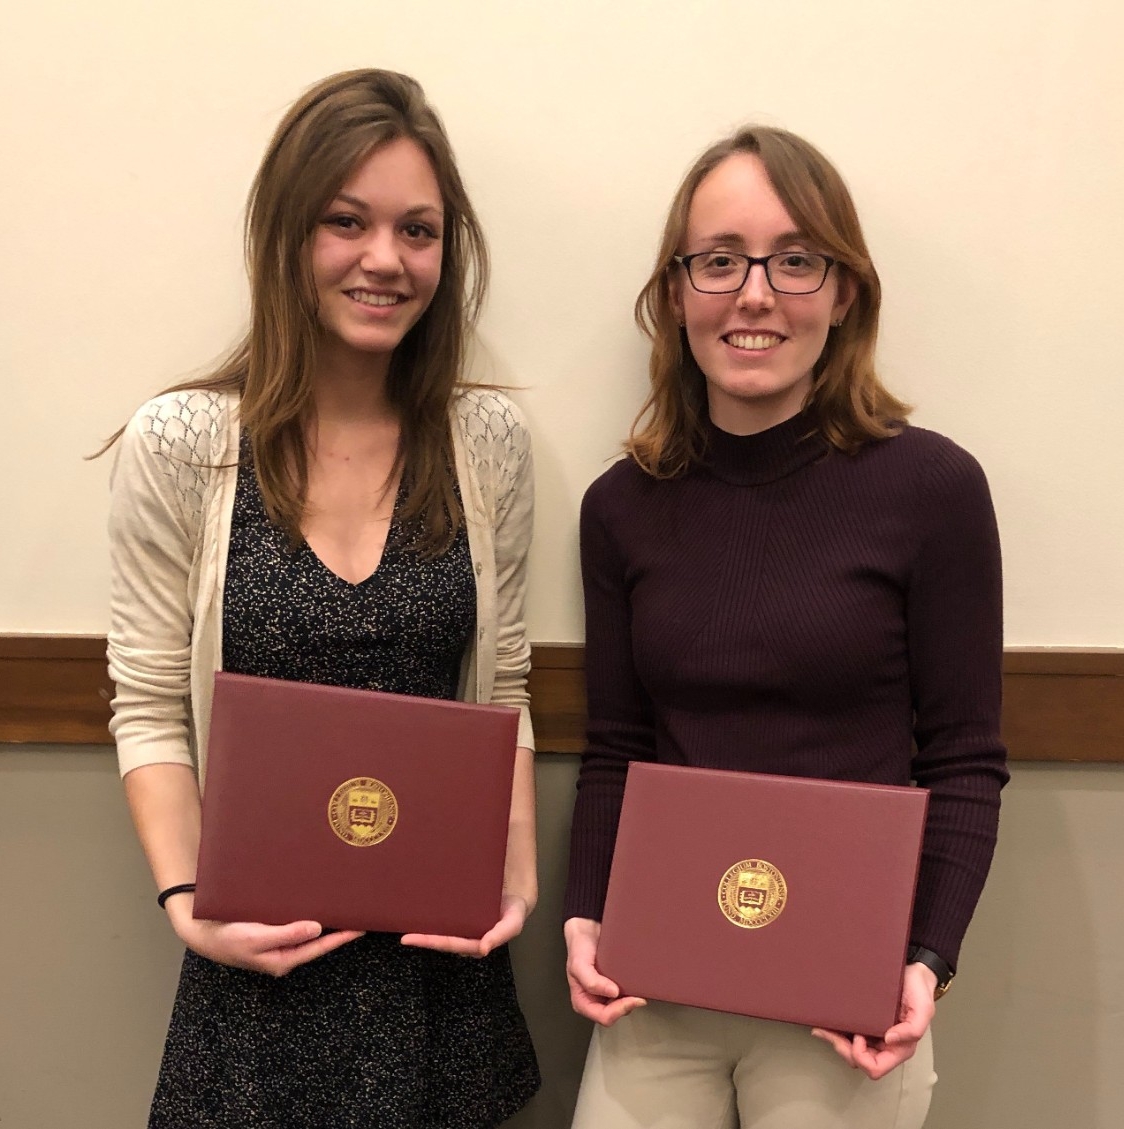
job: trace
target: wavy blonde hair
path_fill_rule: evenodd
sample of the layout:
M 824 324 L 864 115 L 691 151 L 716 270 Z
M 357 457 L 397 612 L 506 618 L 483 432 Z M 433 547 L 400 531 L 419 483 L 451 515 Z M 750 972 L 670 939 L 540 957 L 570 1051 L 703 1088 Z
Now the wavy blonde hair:
M 833 165 L 811 144 L 790 132 L 768 127 L 746 126 L 708 148 L 688 171 L 671 204 L 653 273 L 637 298 L 634 317 L 653 345 L 649 364 L 650 392 L 630 432 L 624 448 L 649 474 L 662 478 L 681 474 L 703 454 L 707 413 L 706 380 L 690 350 L 684 330 L 679 326 L 671 301 L 671 272 L 683 269 L 672 260 L 682 252 L 691 201 L 702 180 L 729 156 L 744 153 L 760 158 L 771 183 L 799 230 L 838 262 L 837 270 L 848 272 L 856 295 L 840 327 L 833 328 L 813 372 L 813 386 L 807 407 L 825 439 L 840 450 L 853 454 L 863 443 L 898 433 L 910 409 L 882 386 L 874 367 L 881 289 L 849 191 Z
M 248 435 L 260 490 L 269 517 L 298 543 L 308 484 L 306 429 L 312 414 L 317 352 L 321 331 L 310 253 L 313 232 L 325 209 L 357 166 L 380 146 L 405 137 L 424 150 L 434 170 L 445 208 L 441 278 L 429 307 L 392 353 L 386 393 L 400 420 L 400 444 L 391 477 L 402 469 L 407 484 L 401 522 L 420 530 L 412 546 L 428 557 L 447 550 L 464 518 L 455 491 L 449 410 L 464 369 L 467 344 L 487 290 L 489 259 L 483 233 L 460 176 L 446 131 L 416 79 L 390 71 L 363 68 L 330 76 L 309 89 L 286 113 L 268 146 L 249 193 L 243 238 L 251 293 L 250 326 L 244 338 L 213 371 L 167 390 L 230 390 L 241 395 L 241 422 Z

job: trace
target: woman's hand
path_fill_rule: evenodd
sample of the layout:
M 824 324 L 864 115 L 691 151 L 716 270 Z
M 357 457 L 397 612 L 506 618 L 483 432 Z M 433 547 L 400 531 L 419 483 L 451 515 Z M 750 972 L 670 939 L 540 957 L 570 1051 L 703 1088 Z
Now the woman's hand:
M 405 934 L 401 939 L 402 944 L 460 955 L 479 959 L 512 939 L 520 933 L 530 912 L 527 899 L 517 894 L 504 894 L 501 899 L 501 918 L 480 940 L 448 936 L 420 934 Z
M 880 1040 L 870 1040 L 861 1035 L 852 1036 L 822 1029 L 813 1029 L 812 1034 L 830 1043 L 841 1057 L 853 1068 L 863 1070 L 872 1080 L 880 1079 L 913 1055 L 920 1040 L 928 1029 L 935 1012 L 934 993 L 937 981 L 935 973 L 925 965 L 915 963 L 906 966 L 898 1021 Z
M 278 926 L 255 923 L 227 923 L 195 919 L 191 912 L 193 897 L 181 895 L 169 900 L 166 908 L 176 933 L 189 949 L 217 963 L 279 977 L 284 976 L 298 966 L 317 959 L 362 935 L 359 931 L 342 931 L 324 934 L 321 924 L 311 921 L 300 921 Z
M 646 1005 L 646 999 L 630 996 L 621 997 L 619 986 L 596 970 L 595 963 L 596 951 L 600 933 L 600 923 L 592 919 L 570 918 L 565 922 L 564 929 L 568 955 L 566 969 L 573 1009 L 579 1014 L 603 1026 L 608 1027 L 637 1008 Z

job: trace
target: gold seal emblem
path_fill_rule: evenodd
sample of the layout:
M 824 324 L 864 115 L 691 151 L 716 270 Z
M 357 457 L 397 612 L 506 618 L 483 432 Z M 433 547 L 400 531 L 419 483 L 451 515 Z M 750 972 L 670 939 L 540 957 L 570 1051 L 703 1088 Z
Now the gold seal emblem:
M 366 776 L 347 780 L 334 790 L 328 805 L 328 818 L 333 831 L 339 838 L 350 845 L 362 847 L 377 844 L 389 836 L 396 825 L 398 817 L 398 804 L 392 791 L 381 781 Z
M 764 927 L 774 921 L 784 909 L 787 901 L 787 885 L 781 872 L 769 862 L 758 859 L 748 859 L 736 863 L 725 872 L 718 887 L 718 903 L 725 917 L 734 924 L 742 928 L 752 929 Z

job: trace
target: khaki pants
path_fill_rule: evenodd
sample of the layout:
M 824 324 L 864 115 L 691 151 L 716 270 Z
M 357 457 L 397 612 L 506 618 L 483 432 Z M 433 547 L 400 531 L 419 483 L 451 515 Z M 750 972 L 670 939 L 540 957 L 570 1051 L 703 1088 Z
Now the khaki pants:
M 877 1082 L 847 1065 L 827 1043 L 813 1037 L 807 1028 L 652 1001 L 611 1027 L 594 1031 L 572 1129 L 749 1129 L 920 1129 L 926 1117 L 936 1076 L 933 1071 L 931 1037 L 928 1032 L 911 1059 Z

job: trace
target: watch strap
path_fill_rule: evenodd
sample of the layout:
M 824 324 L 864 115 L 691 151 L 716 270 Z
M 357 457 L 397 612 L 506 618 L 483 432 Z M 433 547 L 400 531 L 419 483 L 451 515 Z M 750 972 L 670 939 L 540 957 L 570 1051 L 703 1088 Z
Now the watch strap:
M 934 992 L 934 999 L 939 1000 L 947 991 L 955 974 L 947 962 L 936 953 L 920 945 L 911 945 L 907 953 L 907 963 L 921 963 L 932 971 L 938 980 Z

